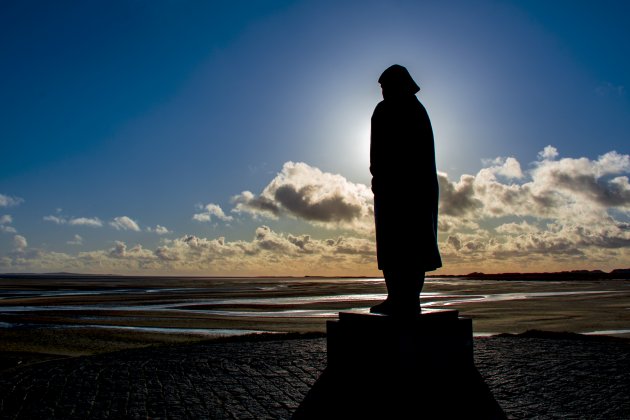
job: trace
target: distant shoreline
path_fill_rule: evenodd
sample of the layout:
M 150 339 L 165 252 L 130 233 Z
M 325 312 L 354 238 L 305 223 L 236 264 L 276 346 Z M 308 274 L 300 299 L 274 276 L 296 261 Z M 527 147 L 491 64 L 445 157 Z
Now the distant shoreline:
M 624 269 L 615 269 L 609 272 L 605 272 L 601 270 L 578 270 L 555 272 L 525 272 L 491 273 L 475 272 L 464 274 L 447 275 L 433 274 L 426 275 L 426 278 L 454 278 L 470 280 L 522 280 L 533 281 L 566 280 L 630 280 L 630 268 Z M 158 278 L 169 279 L 181 278 L 186 279 L 209 279 L 216 278 L 245 279 L 249 278 L 256 279 L 277 279 L 286 278 L 297 279 L 301 278 L 310 279 L 316 279 L 345 278 L 350 279 L 373 278 L 369 276 L 319 276 L 315 275 L 297 276 L 215 276 L 163 275 L 129 275 L 107 274 L 88 274 L 60 272 L 58 273 L 0 273 L 0 279 L 78 279 L 83 278 L 96 280 L 137 278 L 142 279 Z
M 630 269 L 615 269 L 608 273 L 600 270 L 579 270 L 555 272 L 509 273 L 489 273 L 475 272 L 464 275 L 427 275 L 426 278 L 461 278 L 471 280 L 523 280 L 534 281 L 557 280 L 630 280 Z

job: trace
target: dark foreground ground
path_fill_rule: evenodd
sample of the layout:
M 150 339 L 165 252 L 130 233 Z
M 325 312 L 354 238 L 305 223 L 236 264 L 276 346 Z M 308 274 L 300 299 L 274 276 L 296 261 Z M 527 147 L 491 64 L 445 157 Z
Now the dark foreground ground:
M 0 370 L 0 418 L 5 419 L 195 418 L 230 419 L 285 419 L 291 416 L 326 365 L 326 338 L 301 338 L 294 339 L 257 339 L 199 343 L 129 350 L 97 355 L 53 360 Z M 506 413 L 512 418 L 541 418 L 630 419 L 630 340 L 564 335 L 529 334 L 531 335 L 482 338 L 475 339 L 475 359 L 477 367 Z

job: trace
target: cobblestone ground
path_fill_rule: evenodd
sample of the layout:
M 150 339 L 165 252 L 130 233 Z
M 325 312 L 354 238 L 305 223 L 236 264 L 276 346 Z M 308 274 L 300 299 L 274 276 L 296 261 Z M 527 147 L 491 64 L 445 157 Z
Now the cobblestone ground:
M 0 372 L 0 419 L 64 419 L 135 418 L 175 419 L 186 418 L 237 419 L 282 419 L 289 418 L 326 365 L 325 338 L 305 339 L 211 343 L 132 350 L 93 356 L 51 361 Z M 630 419 L 630 342 L 619 340 L 594 340 L 494 337 L 475 340 L 476 365 L 505 411 L 513 418 L 583 418 Z
M 556 418 L 571 419 L 630 419 L 630 340 L 588 337 L 580 339 L 555 339 L 512 337 L 495 337 L 487 339 L 476 339 L 475 344 L 475 360 L 477 367 L 505 412 L 513 418 L 540 419 Z

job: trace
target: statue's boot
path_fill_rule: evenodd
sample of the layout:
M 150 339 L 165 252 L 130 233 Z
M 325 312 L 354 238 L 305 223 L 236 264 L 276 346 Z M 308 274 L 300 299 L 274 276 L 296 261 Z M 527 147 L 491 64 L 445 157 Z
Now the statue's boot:
M 420 280 L 411 278 L 412 274 L 406 275 L 387 273 L 385 277 L 385 281 L 389 295 L 385 301 L 370 308 L 370 312 L 374 313 L 404 317 L 413 317 L 420 314 L 420 305 L 419 296 L 424 280 L 423 275 Z
M 396 286 L 394 280 L 389 276 L 385 276 L 385 281 L 388 293 L 386 300 L 370 308 L 370 313 L 374 313 L 388 315 L 394 315 L 395 308 L 396 304 Z
M 395 307 L 391 299 L 388 297 L 386 300 L 370 308 L 370 313 L 373 313 L 387 315 L 394 315 Z

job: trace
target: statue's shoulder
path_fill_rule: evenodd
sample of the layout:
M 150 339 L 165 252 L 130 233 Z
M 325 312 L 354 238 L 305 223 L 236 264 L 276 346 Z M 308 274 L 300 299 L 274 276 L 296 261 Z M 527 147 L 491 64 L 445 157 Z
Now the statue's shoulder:
M 387 103 L 384 99 L 377 104 L 375 108 L 374 113 L 381 112 L 387 108 Z

